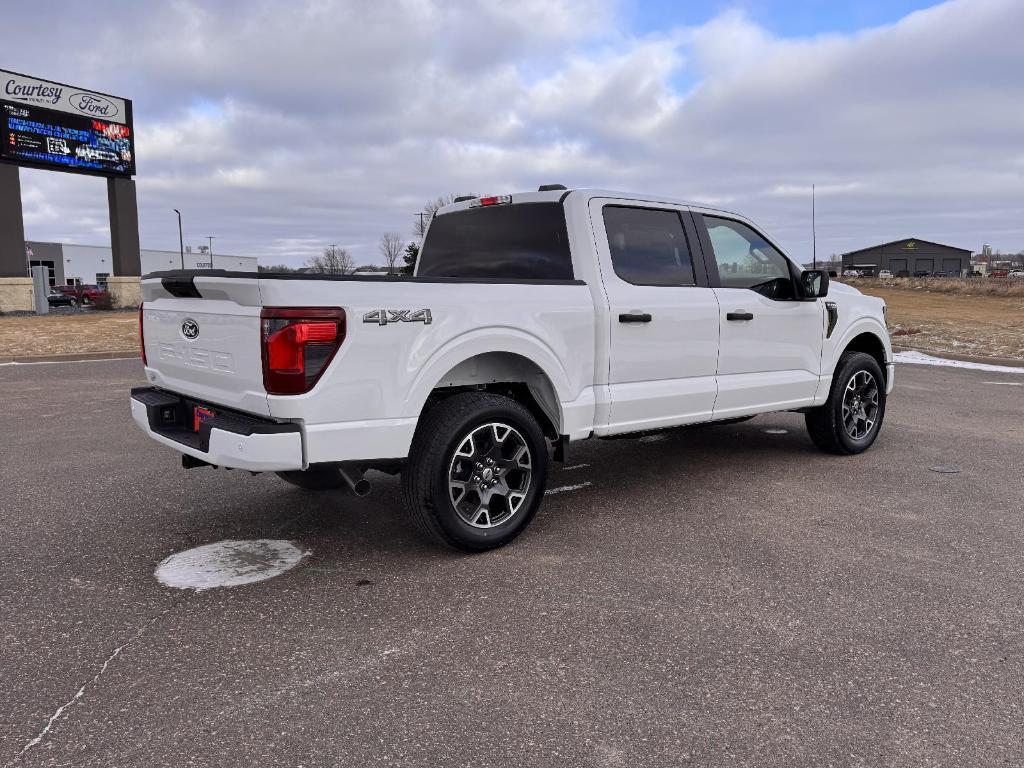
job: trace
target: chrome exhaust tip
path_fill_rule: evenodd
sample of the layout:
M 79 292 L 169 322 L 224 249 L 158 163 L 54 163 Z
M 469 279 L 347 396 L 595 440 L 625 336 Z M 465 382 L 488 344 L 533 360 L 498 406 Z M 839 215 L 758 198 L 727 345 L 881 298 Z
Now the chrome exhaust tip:
M 364 497 L 369 494 L 372 489 L 372 483 L 364 477 L 360 471 L 348 469 L 339 468 L 339 471 L 349 490 L 357 497 Z

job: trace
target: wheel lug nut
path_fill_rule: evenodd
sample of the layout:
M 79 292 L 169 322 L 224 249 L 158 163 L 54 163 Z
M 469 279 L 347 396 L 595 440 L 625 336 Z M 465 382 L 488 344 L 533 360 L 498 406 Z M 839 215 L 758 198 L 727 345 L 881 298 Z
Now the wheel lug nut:
M 477 462 L 476 461 L 475 466 L 477 469 L 481 469 L 483 468 L 483 464 L 479 462 Z

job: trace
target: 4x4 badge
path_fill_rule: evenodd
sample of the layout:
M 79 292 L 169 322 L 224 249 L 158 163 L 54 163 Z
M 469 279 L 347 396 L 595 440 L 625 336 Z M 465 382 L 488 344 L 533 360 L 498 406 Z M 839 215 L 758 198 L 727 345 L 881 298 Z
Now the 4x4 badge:
M 431 310 L 428 308 L 417 310 L 402 309 L 398 310 L 384 309 L 370 311 L 363 315 L 363 322 L 377 324 L 382 326 L 397 322 L 421 322 L 428 326 L 432 321 Z

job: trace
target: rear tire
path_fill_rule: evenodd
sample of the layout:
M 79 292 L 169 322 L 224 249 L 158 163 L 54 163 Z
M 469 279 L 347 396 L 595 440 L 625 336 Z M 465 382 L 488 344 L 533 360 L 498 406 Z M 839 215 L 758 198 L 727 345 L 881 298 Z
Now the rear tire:
M 519 535 L 533 519 L 543 498 L 549 459 L 546 440 L 534 416 L 512 398 L 486 393 L 464 393 L 451 396 L 431 407 L 421 417 L 402 476 L 403 502 L 410 521 L 423 536 L 442 545 L 469 552 L 480 552 L 507 544 Z
M 842 455 L 858 454 L 866 450 L 875 442 L 884 418 L 886 401 L 884 377 L 877 361 L 870 355 L 860 352 L 850 352 L 843 355 L 837 364 L 828 399 L 825 404 L 806 413 L 805 420 L 809 435 L 817 447 L 826 452 Z
M 278 477 L 295 486 L 308 490 L 319 491 L 340 489 L 347 486 L 338 468 L 328 467 L 322 467 L 305 470 L 275 472 Z

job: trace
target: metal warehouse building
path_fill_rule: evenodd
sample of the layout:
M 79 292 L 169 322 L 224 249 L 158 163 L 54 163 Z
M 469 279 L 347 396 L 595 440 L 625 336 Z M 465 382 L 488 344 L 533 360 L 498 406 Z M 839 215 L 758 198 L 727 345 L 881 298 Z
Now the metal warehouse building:
M 26 274 L 30 274 L 30 266 L 44 266 L 48 268 L 50 285 L 81 284 L 103 284 L 112 273 L 113 255 L 111 247 L 47 242 L 29 241 L 25 243 L 26 265 Z M 182 255 L 179 251 L 140 250 L 141 274 L 180 268 L 183 262 L 186 269 L 221 269 L 237 271 L 258 271 L 258 261 L 256 257 L 249 257 L 217 254 L 213 256 L 206 251 L 194 252 L 190 249 Z
M 937 273 L 964 275 L 970 268 L 971 250 L 959 248 L 916 238 L 907 238 L 842 254 L 842 270 L 853 269 L 863 271 L 871 270 L 871 274 L 877 274 L 879 270 L 889 269 L 894 275 L 906 271 L 912 275 L 916 272 L 926 272 L 930 275 Z

